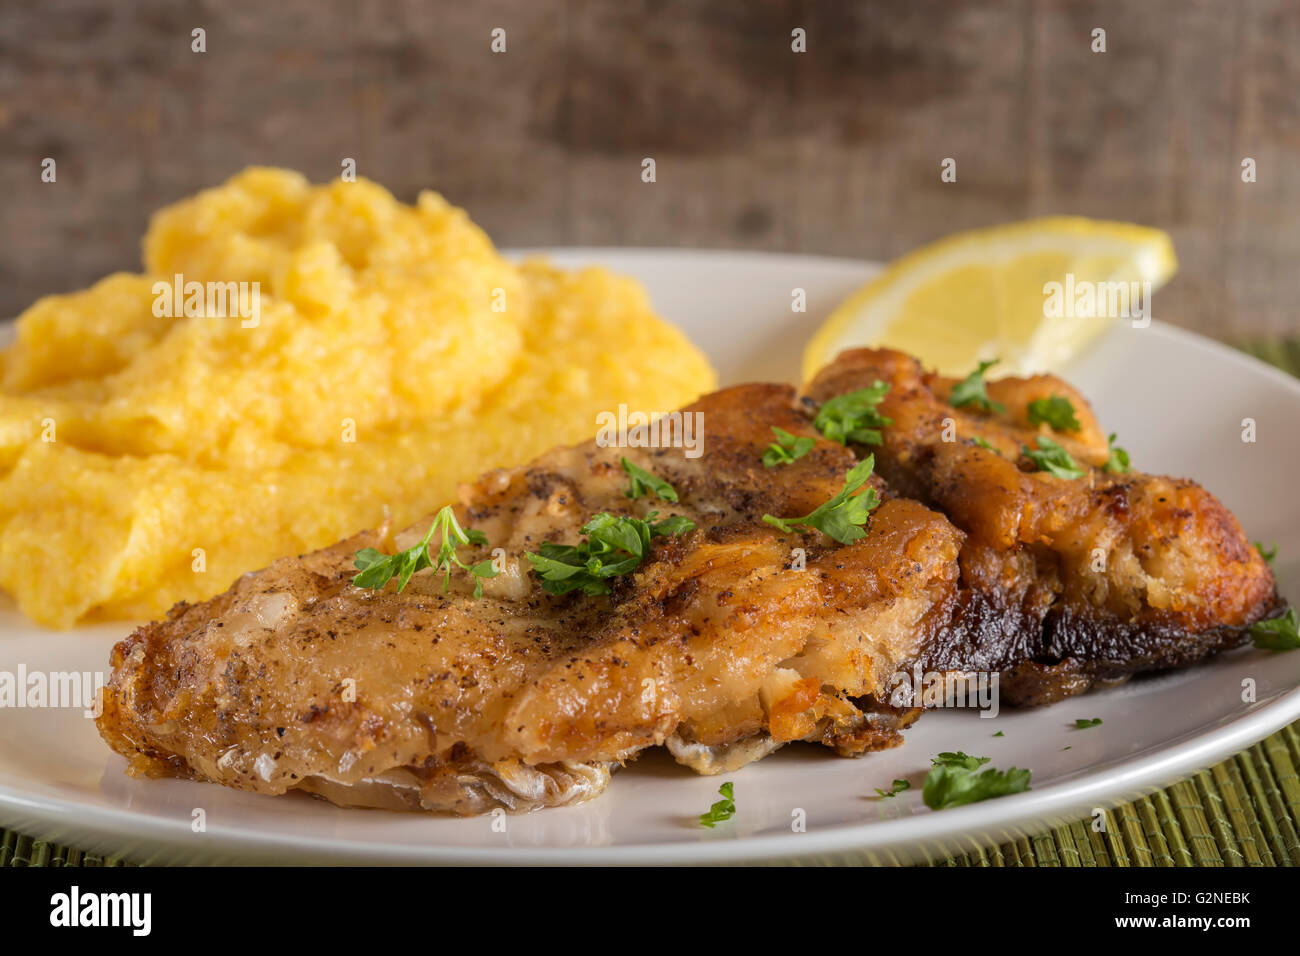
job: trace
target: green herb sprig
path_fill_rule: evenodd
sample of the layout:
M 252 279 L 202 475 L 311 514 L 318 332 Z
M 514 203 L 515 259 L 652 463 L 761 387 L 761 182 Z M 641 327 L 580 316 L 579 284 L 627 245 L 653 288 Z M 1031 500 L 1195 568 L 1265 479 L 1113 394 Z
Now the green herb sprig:
M 877 407 L 891 388 L 890 384 L 877 380 L 869 387 L 831 398 L 822 405 L 814 420 L 814 427 L 828 439 L 846 445 L 850 443 L 877 445 L 882 443 L 881 429 L 893 423 L 892 419 L 880 414 Z
M 1103 471 L 1112 474 L 1119 474 L 1128 472 L 1130 465 L 1130 458 L 1128 452 L 1124 449 L 1115 445 L 1116 433 L 1110 433 L 1108 437 L 1108 446 L 1109 456 L 1107 461 L 1103 466 Z
M 1030 787 L 1031 771 L 1017 768 L 1001 771 L 991 768 L 979 769 L 992 758 L 970 756 L 961 752 L 944 752 L 932 760 L 932 766 L 925 779 L 923 790 L 923 802 L 931 809 L 940 810 L 1025 791 Z
M 952 407 L 961 408 L 969 405 L 987 412 L 1002 414 L 1007 410 L 1003 404 L 989 398 L 984 375 L 987 370 L 998 363 L 1001 359 L 994 359 L 979 362 L 978 367 L 952 388 L 949 398 L 949 403 Z
M 678 494 L 670 483 L 637 466 L 626 457 L 622 457 L 622 467 L 629 479 L 629 487 L 624 493 L 627 498 L 635 500 L 649 493 L 653 493 L 662 500 L 672 503 L 678 503 Z
M 880 788 L 873 788 L 878 796 L 883 799 L 895 797 L 901 792 L 910 789 L 910 782 L 904 779 L 895 779 L 892 784 L 890 790 L 884 790 Z
M 1076 479 L 1084 477 L 1086 472 L 1078 466 L 1065 449 L 1057 441 L 1039 435 L 1036 440 L 1040 450 L 1032 450 L 1022 444 L 1022 454 L 1034 462 L 1038 470 L 1048 472 L 1059 478 L 1068 479 Z
M 713 803 L 708 811 L 700 816 L 699 821 L 701 826 L 712 829 L 719 823 L 729 820 L 734 816 L 736 809 L 734 798 L 734 784 L 729 781 L 723 783 L 718 789 L 722 799 Z
M 763 515 L 763 521 L 787 534 L 797 533 L 796 526 L 818 529 L 842 544 L 849 544 L 865 536 L 863 528 L 872 510 L 879 506 L 880 501 L 874 489 L 870 488 L 860 494 L 854 494 L 870 479 L 874 466 L 874 455 L 869 455 L 848 471 L 844 487 L 833 497 L 806 516 L 784 519 L 768 514 Z
M 399 580 L 398 593 L 403 591 L 415 573 L 429 567 L 444 572 L 443 593 L 448 590 L 453 565 L 469 572 L 475 579 L 474 597 L 478 600 L 482 595 L 482 580 L 495 577 L 498 573 L 490 559 L 468 566 L 455 555 L 458 547 L 469 545 L 487 545 L 487 538 L 482 532 L 472 529 L 463 529 L 457 521 L 452 506 L 445 506 L 438 513 L 424 539 L 415 546 L 388 556 L 374 548 L 361 549 L 354 557 L 354 565 L 360 572 L 352 580 L 356 587 L 381 590 L 395 575 Z M 431 557 L 430 543 L 439 531 L 442 537 L 437 557 Z
M 655 522 L 658 512 L 651 511 L 644 519 L 600 513 L 592 517 L 580 530 L 588 539 L 575 546 L 544 542 L 537 553 L 525 552 L 544 590 L 558 597 L 578 589 L 591 597 L 609 593 L 609 580 L 636 570 L 649 551 L 652 538 L 684 534 L 695 528 L 694 522 L 683 516 L 673 516 Z
M 1300 648 L 1300 623 L 1295 608 L 1290 607 L 1282 617 L 1260 622 L 1252 625 L 1249 632 L 1256 648 L 1278 651 L 1292 650 Z
M 783 464 L 790 464 L 808 454 L 816 444 L 816 440 L 809 436 L 797 436 L 776 426 L 770 426 L 777 440 L 769 445 L 762 455 L 762 462 L 765 467 L 770 468 Z
M 1101 718 L 1080 718 L 1075 721 L 1075 729 L 1085 729 L 1102 725 L 1103 722 Z
M 1081 427 L 1072 404 L 1068 399 L 1062 396 L 1052 396 L 1044 399 L 1035 399 L 1028 404 L 1027 409 L 1029 422 L 1034 425 L 1045 423 L 1056 431 L 1080 431 Z

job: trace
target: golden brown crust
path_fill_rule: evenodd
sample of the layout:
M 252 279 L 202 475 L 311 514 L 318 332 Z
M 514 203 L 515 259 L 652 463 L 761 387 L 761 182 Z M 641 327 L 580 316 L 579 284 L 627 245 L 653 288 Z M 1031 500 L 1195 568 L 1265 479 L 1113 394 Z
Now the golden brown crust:
M 505 551 L 505 568 L 476 601 L 461 571 L 443 594 L 441 576 L 417 575 L 403 594 L 352 587 L 352 556 L 360 547 L 388 547 L 385 530 L 366 532 L 325 550 L 276 562 L 206 603 L 175 608 L 166 620 L 145 626 L 117 646 L 99 727 L 105 739 L 141 772 L 189 776 L 267 794 L 302 788 L 339 802 L 476 812 L 497 804 L 518 809 L 584 798 L 599 790 L 608 768 L 671 738 L 719 749 L 753 740 L 763 745 L 738 752 L 758 756 L 789 740 L 812 740 L 848 754 L 897 743 L 902 720 L 853 703 L 883 692 L 891 675 L 921 655 L 949 617 L 956 595 L 956 556 L 962 535 L 940 516 L 912 500 L 889 498 L 872 514 L 865 538 L 844 547 L 819 534 L 781 535 L 761 517 L 805 515 L 839 491 L 855 458 L 849 450 L 820 438 L 811 453 L 790 465 L 766 469 L 760 461 L 774 425 L 815 437 L 788 387 L 755 384 L 714 393 L 684 411 L 704 415 L 704 456 L 687 459 L 680 448 L 636 450 L 585 445 L 556 449 L 522 468 L 489 473 L 463 490 L 458 517 Z M 546 595 L 521 555 L 546 540 L 577 544 L 580 527 L 597 511 L 644 515 L 650 510 L 692 517 L 699 529 L 683 537 L 660 540 L 637 572 L 618 580 L 609 596 Z M 626 499 L 622 455 L 675 485 L 680 503 Z M 398 548 L 423 536 L 427 521 L 394 536 Z M 465 561 L 485 560 L 491 548 L 463 549 Z
M 924 372 L 912 357 L 887 349 L 859 349 L 842 354 L 807 386 L 802 397 L 809 412 L 831 397 L 885 380 L 891 387 L 879 409 L 894 422 L 882 432 L 883 445 L 867 448 L 890 487 L 940 510 L 968 535 L 961 551 L 962 597 L 955 618 L 927 664 L 935 669 L 1003 670 L 1002 691 L 1014 702 L 1036 703 L 1085 690 L 1095 680 L 1115 680 L 1133 673 L 1187 665 L 1244 639 L 1244 628 L 1277 610 L 1276 586 L 1270 569 L 1246 538 L 1234 516 L 1214 496 L 1194 482 L 1139 473 L 1109 474 L 1099 469 L 1108 459 L 1107 442 L 1087 402 L 1074 388 L 1050 375 L 990 382 L 988 395 L 1006 406 L 1005 414 L 951 407 L 947 400 L 954 382 Z M 1042 434 L 1060 442 L 1087 474 L 1071 480 L 1033 469 L 1019 452 Z M 1028 424 L 1027 403 L 1053 395 L 1069 398 L 1082 428 L 1065 434 Z M 980 447 L 977 436 L 995 447 Z

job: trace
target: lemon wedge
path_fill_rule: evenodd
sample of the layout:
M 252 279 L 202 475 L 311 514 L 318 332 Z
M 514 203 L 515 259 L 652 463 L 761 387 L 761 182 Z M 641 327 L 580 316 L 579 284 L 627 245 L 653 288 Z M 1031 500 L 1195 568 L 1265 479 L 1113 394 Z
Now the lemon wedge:
M 846 348 L 868 345 L 892 347 L 916 355 L 926 366 L 951 376 L 966 375 L 980 360 L 1000 358 L 999 373 L 1026 373 L 1055 370 L 1121 317 L 1140 323 L 1150 316 L 1150 295 L 1176 273 L 1177 263 L 1170 235 L 1155 228 L 1076 217 L 1052 217 L 959 233 L 907 253 L 840 304 L 809 342 L 804 354 L 803 373 L 807 379 Z

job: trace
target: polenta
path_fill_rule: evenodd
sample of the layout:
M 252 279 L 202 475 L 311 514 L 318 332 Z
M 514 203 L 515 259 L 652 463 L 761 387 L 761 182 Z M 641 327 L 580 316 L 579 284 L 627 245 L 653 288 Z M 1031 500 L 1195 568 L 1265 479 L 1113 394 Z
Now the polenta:
M 712 369 L 685 337 L 654 314 L 640 285 L 597 268 L 567 273 L 536 260 L 517 265 L 505 260 L 465 213 L 429 192 L 409 207 L 366 180 L 315 186 L 291 171 L 257 168 L 155 214 L 144 241 L 144 274 L 113 274 L 86 291 L 40 299 L 19 318 L 14 343 L 0 354 L 0 583 L 29 617 L 62 628 L 84 619 L 157 617 L 176 601 L 204 599 L 279 556 L 321 547 L 390 516 L 401 525 L 455 499 L 457 484 L 490 467 L 516 465 L 554 445 L 590 438 L 598 415 L 621 404 L 653 412 L 678 407 L 715 386 Z M 184 282 L 257 284 L 257 323 L 160 307 L 159 287 Z

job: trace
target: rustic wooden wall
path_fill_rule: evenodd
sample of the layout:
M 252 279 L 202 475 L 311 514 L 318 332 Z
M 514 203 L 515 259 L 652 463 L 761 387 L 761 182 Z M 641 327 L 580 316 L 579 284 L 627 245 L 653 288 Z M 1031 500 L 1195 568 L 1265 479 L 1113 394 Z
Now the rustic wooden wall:
M 1300 5 L 1296 0 L 1095 2 L 835 2 L 831 0 L 493 0 L 473 3 L 406 0 L 8 1 L 0 12 L 1 314 L 12 314 L 41 294 L 75 288 L 138 261 L 138 241 L 150 210 L 254 163 L 288 165 L 321 180 L 337 174 L 344 155 L 405 199 L 430 186 L 462 205 L 504 245 L 601 244 L 731 247 L 888 257 L 955 229 L 1056 212 L 1136 220 L 1173 231 L 1184 270 L 1157 303 L 1158 316 L 1220 336 L 1299 331 Z M 58 183 L 41 184 L 38 163 L 46 155 L 58 159 Z M 1248 155 L 1258 162 L 1258 183 L 1242 183 L 1239 163 Z M 940 160 L 958 159 L 958 183 L 940 183 Z M 491 53 L 489 32 L 506 28 L 508 53 Z M 1107 29 L 1107 53 L 1090 52 L 1092 28 Z M 640 182 L 640 160 L 657 161 L 658 183 Z M 808 53 L 791 53 L 790 31 L 807 30 Z M 190 30 L 207 31 L 207 53 L 191 53 Z

